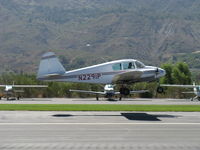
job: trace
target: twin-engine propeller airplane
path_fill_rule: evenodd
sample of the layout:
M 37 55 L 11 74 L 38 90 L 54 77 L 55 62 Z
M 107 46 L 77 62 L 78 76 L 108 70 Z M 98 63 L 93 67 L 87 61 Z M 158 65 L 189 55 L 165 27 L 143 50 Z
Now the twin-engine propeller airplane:
M 173 87 L 188 88 L 193 88 L 193 91 L 183 92 L 181 93 L 186 94 L 193 94 L 196 96 L 192 98 L 191 97 L 191 101 L 196 100 L 200 101 L 200 85 L 196 85 L 194 82 L 193 85 L 177 85 L 173 84 L 175 85 L 171 84 L 160 84 L 160 87 Z M 161 94 L 163 92 L 162 90 Z
M 9 99 L 12 95 L 15 95 L 15 93 L 22 93 L 25 91 L 21 89 L 20 90 L 18 89 L 18 90 L 14 88 L 41 88 L 48 87 L 45 85 L 16 85 L 12 84 L 14 85 L 0 85 L 0 89 L 1 87 L 4 88 L 4 92 L 0 97 L 0 101 L 4 95 L 5 95 L 5 96 L 7 99 L 8 101 Z M 19 101 L 20 97 L 21 96 L 17 96 L 16 98 L 14 97 L 15 100 L 17 98 Z
M 66 71 L 53 52 L 46 52 L 42 57 L 37 75 L 37 79 L 47 81 L 71 82 L 92 83 L 105 84 L 104 91 L 105 92 L 101 92 L 87 91 L 76 90 L 76 92 L 94 93 L 94 94 L 99 95 L 102 93 L 105 95 L 111 95 L 118 94 L 114 92 L 114 85 L 119 83 L 120 87 L 119 93 L 121 96 L 125 96 L 131 94 L 131 92 L 127 85 L 132 83 L 141 82 L 147 82 L 154 81 L 165 75 L 165 70 L 157 67 L 150 66 L 146 66 L 139 61 L 132 59 L 125 59 L 108 62 L 79 69 L 68 71 Z M 140 91 L 145 93 L 146 91 Z

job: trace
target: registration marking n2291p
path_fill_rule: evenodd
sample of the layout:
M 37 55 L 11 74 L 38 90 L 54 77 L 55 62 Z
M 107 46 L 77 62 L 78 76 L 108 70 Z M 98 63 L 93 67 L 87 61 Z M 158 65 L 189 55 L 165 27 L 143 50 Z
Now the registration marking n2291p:
M 100 73 L 93 73 L 89 74 L 83 74 L 78 76 L 78 80 L 93 80 L 98 79 L 103 75 Z

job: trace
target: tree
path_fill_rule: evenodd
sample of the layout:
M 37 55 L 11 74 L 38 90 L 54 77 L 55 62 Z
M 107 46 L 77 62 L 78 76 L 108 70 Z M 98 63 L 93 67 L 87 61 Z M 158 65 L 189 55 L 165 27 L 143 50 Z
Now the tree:
M 163 68 L 166 72 L 166 76 L 161 79 L 161 83 L 168 84 L 191 84 L 191 73 L 187 64 L 183 62 L 179 62 L 174 65 L 172 64 L 164 64 L 160 67 Z
M 165 78 L 164 76 L 161 80 L 161 83 L 166 84 L 178 84 L 182 85 L 187 84 L 191 84 L 191 73 L 187 64 L 183 62 L 179 62 L 174 65 L 172 64 L 164 64 L 163 63 L 162 68 L 165 69 L 166 73 Z M 186 90 L 181 88 L 168 87 L 166 91 L 165 89 L 165 96 L 170 97 L 179 98 L 185 96 L 187 96 L 182 94 L 182 92 Z
M 174 83 L 172 75 L 173 65 L 171 64 L 164 64 L 160 67 L 163 68 L 166 72 L 165 78 L 164 76 L 161 80 L 161 83 L 169 84 L 173 84 Z
M 183 62 L 179 62 L 175 65 L 174 70 L 176 67 L 179 71 L 179 73 L 178 77 L 174 76 L 175 79 L 178 79 L 180 84 L 191 84 L 191 73 L 187 64 Z M 176 75 L 175 73 L 174 75 Z

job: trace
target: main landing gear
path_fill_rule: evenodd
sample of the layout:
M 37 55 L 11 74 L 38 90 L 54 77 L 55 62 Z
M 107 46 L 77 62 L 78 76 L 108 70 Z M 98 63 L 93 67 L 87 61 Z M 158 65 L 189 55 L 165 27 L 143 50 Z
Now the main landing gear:
M 99 99 L 99 97 L 97 95 L 96 98 L 97 102 Z
M 119 90 L 121 95 L 125 95 L 126 96 L 130 94 L 130 90 L 128 88 L 124 87 L 121 87 L 123 88 L 119 88 L 121 89 Z
M 157 93 L 163 93 L 164 91 L 163 87 L 158 86 L 157 89 Z
M 122 96 L 120 94 L 119 101 L 121 101 L 122 100 Z
M 200 97 L 196 96 L 196 97 L 191 98 L 191 101 L 197 100 L 200 101 Z
M 119 101 L 123 100 L 122 99 L 122 96 L 126 96 L 130 95 L 130 89 L 126 87 L 121 87 L 119 91 L 120 93 Z

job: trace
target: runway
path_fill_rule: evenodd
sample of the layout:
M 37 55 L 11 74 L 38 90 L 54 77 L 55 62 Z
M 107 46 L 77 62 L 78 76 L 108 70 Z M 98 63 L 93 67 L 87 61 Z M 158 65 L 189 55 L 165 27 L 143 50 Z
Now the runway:
M 2 150 L 6 149 L 13 150 L 19 149 L 22 150 L 32 149 L 30 150 L 54 150 L 52 149 L 61 150 L 69 149 L 72 150 L 92 150 L 96 149 L 101 150 L 130 150 L 134 149 L 139 150 L 147 149 L 154 150 L 173 150 L 171 149 L 180 150 L 200 150 L 200 112 L 65 112 L 47 111 L 43 112 L 39 111 L 0 111 L 0 149 Z
M 5 100 L 7 99 L 0 100 L 0 104 L 135 104 L 144 105 L 142 104 L 149 105 L 147 104 L 154 105 L 200 105 L 200 101 L 194 100 L 196 101 L 192 101 L 189 99 L 174 99 L 164 98 L 166 99 L 158 98 L 135 98 L 125 98 L 121 100 L 123 101 L 118 101 L 117 99 L 113 100 L 109 100 L 105 98 L 100 98 L 100 100 L 98 101 L 94 98 L 23 98 L 19 100 Z

